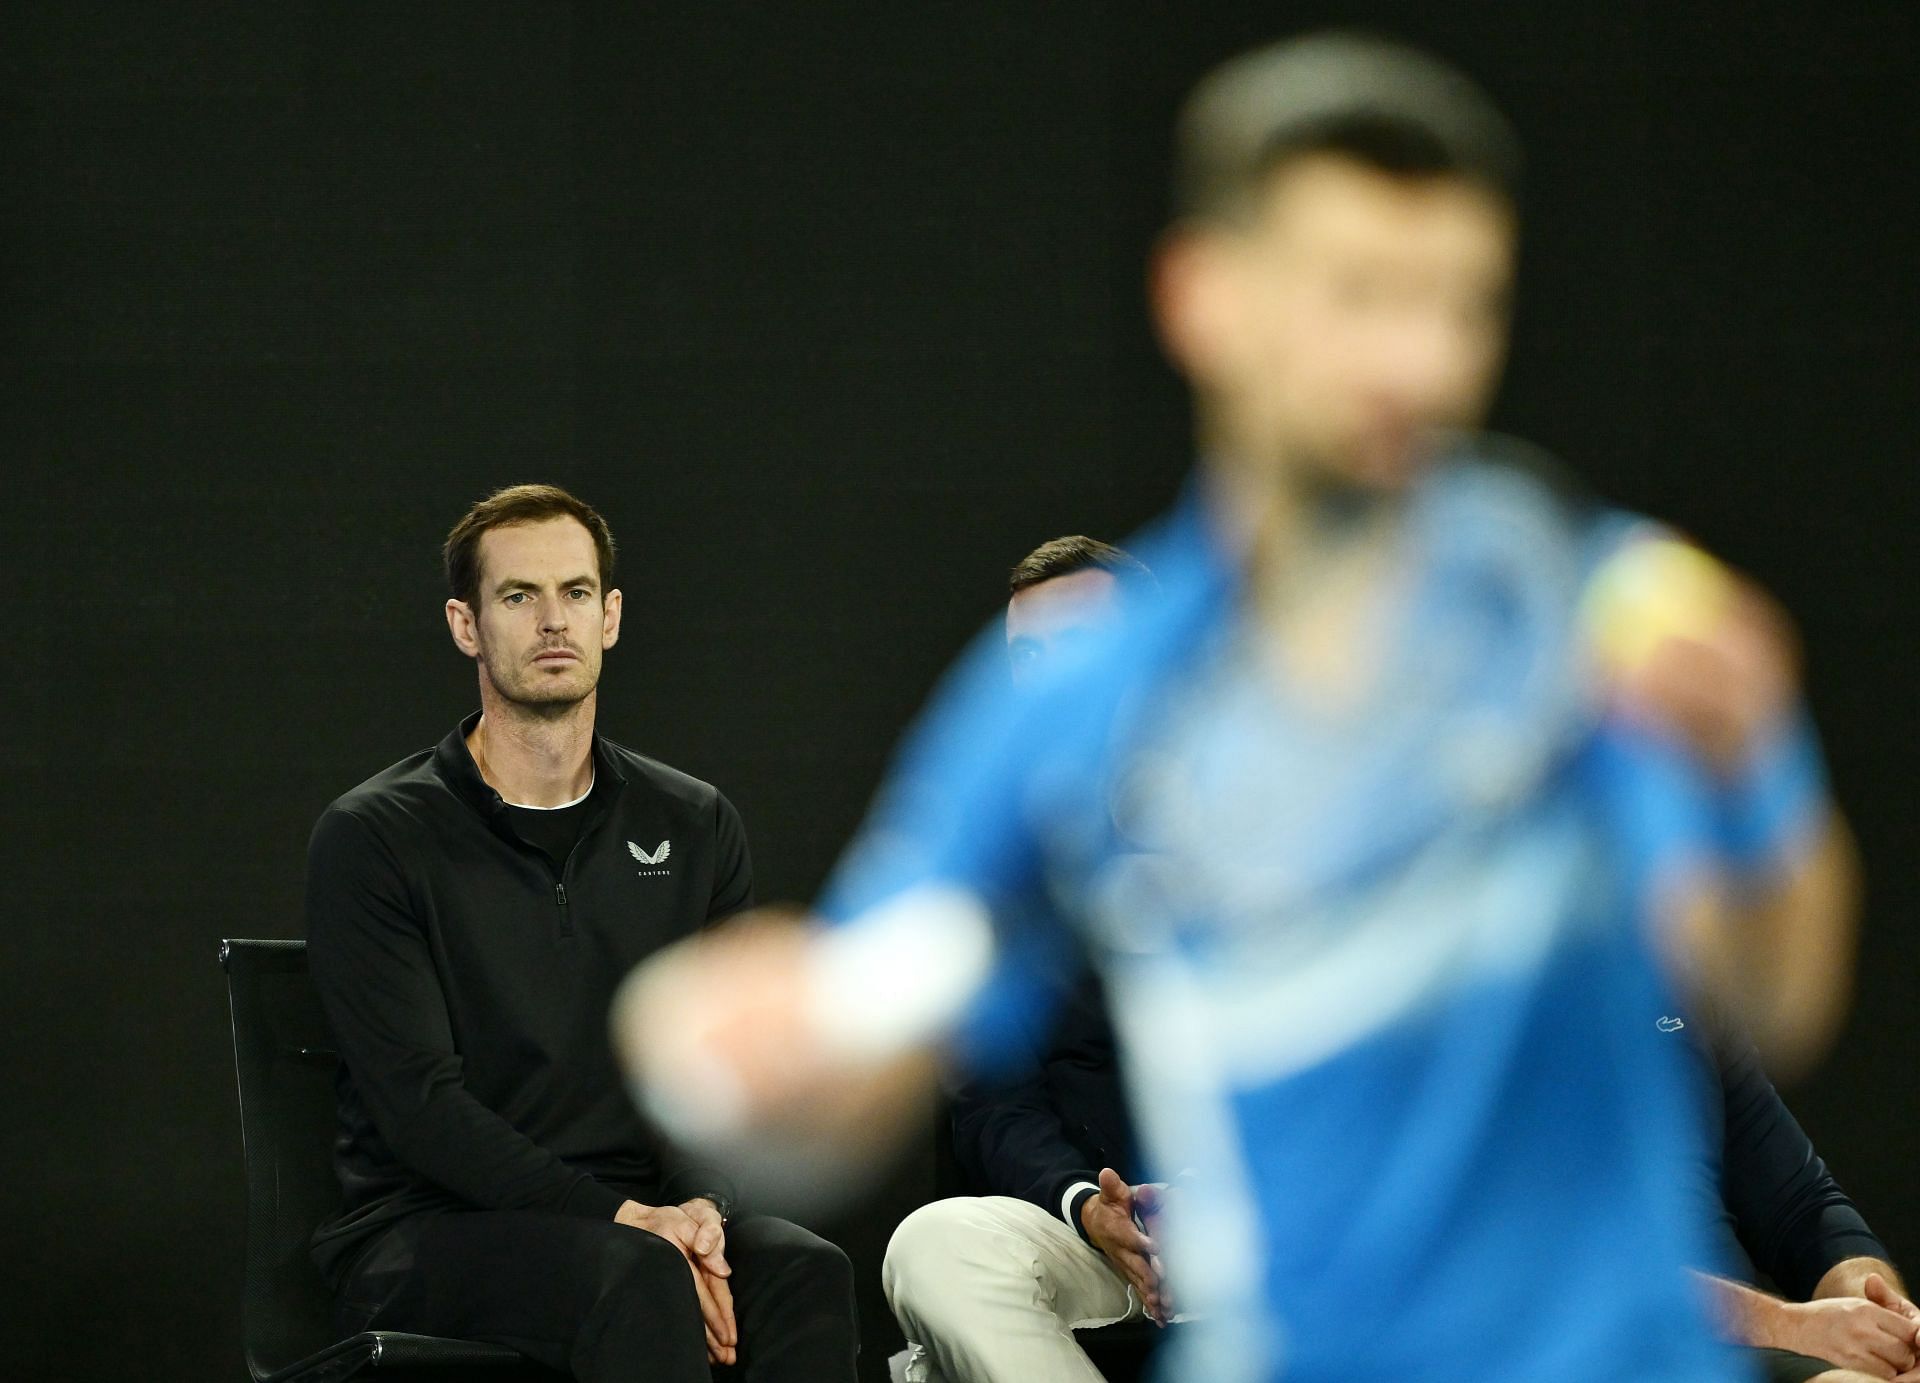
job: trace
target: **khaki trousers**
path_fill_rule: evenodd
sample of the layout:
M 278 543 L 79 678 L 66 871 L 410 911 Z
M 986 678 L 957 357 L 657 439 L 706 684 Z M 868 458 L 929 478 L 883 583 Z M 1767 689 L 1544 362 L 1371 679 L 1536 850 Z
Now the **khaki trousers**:
M 1141 1304 L 1109 1261 L 1057 1216 L 1025 1201 L 1007 1197 L 958 1197 L 923 1206 L 905 1219 L 891 1238 L 883 1267 L 883 1288 L 912 1349 L 907 1374 L 910 1383 L 1101 1383 L 1101 1376 L 1071 1336 L 1074 1328 L 1109 1324 L 1141 1314 Z

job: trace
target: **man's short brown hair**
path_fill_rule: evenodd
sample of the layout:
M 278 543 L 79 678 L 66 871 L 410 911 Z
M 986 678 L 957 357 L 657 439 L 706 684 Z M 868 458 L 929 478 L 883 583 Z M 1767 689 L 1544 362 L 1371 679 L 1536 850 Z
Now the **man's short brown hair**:
M 1316 33 L 1242 54 L 1216 68 L 1195 88 L 1180 117 L 1176 139 L 1174 194 L 1176 217 L 1201 220 L 1242 219 L 1276 168 L 1299 156 L 1322 153 L 1344 156 L 1391 175 L 1410 177 L 1449 176 L 1472 181 L 1511 205 L 1517 201 L 1521 158 L 1518 138 L 1505 117 L 1481 89 L 1456 69 L 1416 49 L 1368 35 L 1336 31 Z
M 490 529 L 536 523 L 570 516 L 584 526 L 592 537 L 596 552 L 597 574 L 603 599 L 612 584 L 616 546 L 607 523 L 594 508 L 559 487 L 541 484 L 522 484 L 499 489 L 474 505 L 449 532 L 443 548 L 443 560 L 450 595 L 472 608 L 478 601 L 480 576 L 480 539 Z
M 1126 590 L 1155 588 L 1157 584 L 1148 566 L 1122 548 L 1082 535 L 1070 535 L 1052 539 L 1036 548 L 1012 568 L 1009 577 L 1009 594 L 1014 595 L 1048 580 L 1085 570 L 1096 569 L 1111 572 Z

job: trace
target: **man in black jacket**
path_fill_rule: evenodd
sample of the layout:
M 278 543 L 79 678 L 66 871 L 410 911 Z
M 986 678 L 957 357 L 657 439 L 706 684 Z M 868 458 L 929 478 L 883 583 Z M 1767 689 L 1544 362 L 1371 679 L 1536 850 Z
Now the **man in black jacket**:
M 646 954 L 752 902 L 751 866 L 740 818 L 716 789 L 595 734 L 596 689 L 603 655 L 619 637 L 621 592 L 609 588 L 614 547 L 604 519 L 555 487 L 518 485 L 481 501 L 447 539 L 448 625 L 456 646 L 477 663 L 481 707 L 435 748 L 403 760 L 336 800 L 319 819 L 310 846 L 308 909 L 311 970 L 341 1057 L 336 1165 L 344 1193 L 341 1213 L 315 1234 L 315 1259 L 334 1290 L 343 1329 L 386 1328 L 501 1342 L 585 1380 L 707 1380 L 715 1363 L 754 1380 L 852 1380 L 856 1353 L 850 1266 L 840 1250 L 794 1225 L 761 1216 L 732 1220 L 732 1189 L 722 1175 L 682 1160 L 635 1114 L 611 1056 L 605 1021 L 614 985 Z
M 924 1205 L 900 1224 L 890 1243 L 882 1273 L 888 1298 L 911 1345 L 906 1375 L 914 1383 L 1101 1379 L 1071 1331 L 1148 1314 L 1164 1321 L 1172 1307 L 1134 1215 L 1154 1189 L 1140 1186 L 1111 1030 L 1098 983 L 1086 975 L 1059 977 L 1072 990 L 1047 1048 L 991 1084 L 970 1081 L 953 1094 L 952 1125 L 956 1160 L 973 1194 Z M 1013 568 L 1005 627 L 1012 675 L 1022 685 L 1124 614 L 1128 601 L 1153 585 L 1145 565 L 1112 545 L 1076 535 L 1046 542 Z
M 1706 1158 L 1691 1170 L 1691 1188 L 1701 1215 L 1714 1227 L 1724 1265 L 1738 1277 L 1705 1277 L 1725 1337 L 1753 1349 L 1767 1383 L 1852 1383 L 1865 1378 L 1920 1378 L 1920 1317 L 1885 1249 L 1830 1171 L 1765 1074 L 1757 1054 L 1724 1013 L 1704 1003 L 1691 1016 L 1649 1015 L 1647 1041 L 1689 1043 L 1704 1096 Z M 1764 1281 L 1780 1291 L 1778 1296 L 1752 1285 Z

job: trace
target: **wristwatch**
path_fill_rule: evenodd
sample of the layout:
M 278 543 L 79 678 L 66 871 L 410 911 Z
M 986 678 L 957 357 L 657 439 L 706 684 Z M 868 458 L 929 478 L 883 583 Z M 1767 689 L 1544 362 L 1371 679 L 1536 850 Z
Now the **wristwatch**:
M 717 1191 L 701 1191 L 693 1194 L 685 1199 L 706 1199 L 714 1205 L 723 1224 L 730 1222 L 736 1206 L 732 1197 Z

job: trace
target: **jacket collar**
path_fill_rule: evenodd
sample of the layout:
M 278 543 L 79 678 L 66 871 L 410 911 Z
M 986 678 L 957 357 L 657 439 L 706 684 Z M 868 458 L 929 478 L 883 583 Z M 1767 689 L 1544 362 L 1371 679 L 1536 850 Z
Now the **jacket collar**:
M 477 710 L 461 721 L 435 748 L 432 758 L 436 773 L 459 797 L 489 821 L 500 822 L 506 808 L 504 800 L 482 777 L 465 742 L 483 714 Z M 627 781 L 617 758 L 597 730 L 593 737 L 591 751 L 595 765 L 595 796 L 600 796 L 603 784 L 608 790 Z

